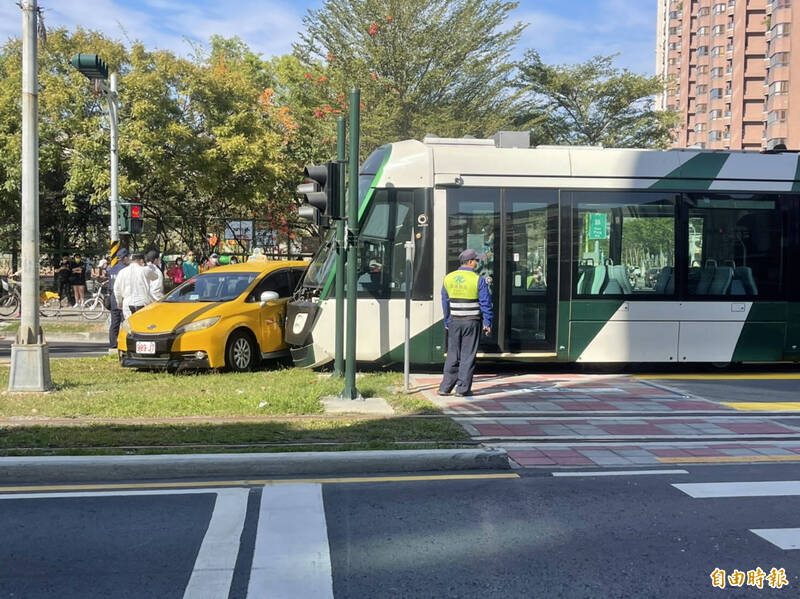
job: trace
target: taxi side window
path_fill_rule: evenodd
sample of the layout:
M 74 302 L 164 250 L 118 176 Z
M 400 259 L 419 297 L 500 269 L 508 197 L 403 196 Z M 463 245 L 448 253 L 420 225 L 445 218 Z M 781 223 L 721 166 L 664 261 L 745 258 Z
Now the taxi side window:
M 273 291 L 277 293 L 280 298 L 290 297 L 292 292 L 288 270 L 281 270 L 267 275 L 256 287 L 248 299 L 248 301 L 259 301 L 261 294 L 266 291 Z

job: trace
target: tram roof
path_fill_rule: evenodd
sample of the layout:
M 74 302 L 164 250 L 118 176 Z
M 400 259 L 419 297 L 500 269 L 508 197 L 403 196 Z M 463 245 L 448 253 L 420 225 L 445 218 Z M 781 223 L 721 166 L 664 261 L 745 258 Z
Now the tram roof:
M 378 185 L 415 186 L 469 186 L 492 185 L 523 186 L 627 187 L 674 190 L 800 191 L 800 164 L 796 153 L 767 154 L 748 151 L 725 151 L 690 149 L 651 150 L 569 146 L 541 146 L 533 148 L 512 148 L 496 147 L 494 139 L 454 138 L 426 138 L 422 141 L 410 140 L 393 143 L 391 155 Z

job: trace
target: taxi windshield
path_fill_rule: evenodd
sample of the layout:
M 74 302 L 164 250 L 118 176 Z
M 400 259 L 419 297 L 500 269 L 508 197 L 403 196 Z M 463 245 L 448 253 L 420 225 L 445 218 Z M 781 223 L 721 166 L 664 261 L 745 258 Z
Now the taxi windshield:
M 254 272 L 222 272 L 218 273 L 206 273 L 190 279 L 172 291 L 161 301 L 176 303 L 207 302 L 226 302 L 237 298 L 246 290 L 260 273 Z

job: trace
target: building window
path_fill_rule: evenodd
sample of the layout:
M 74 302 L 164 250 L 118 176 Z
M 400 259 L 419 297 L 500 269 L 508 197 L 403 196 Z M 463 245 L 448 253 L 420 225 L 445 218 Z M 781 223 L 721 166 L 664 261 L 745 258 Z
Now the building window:
M 713 88 L 710 93 L 710 98 L 713 99 L 718 99 L 722 97 L 722 92 L 723 92 L 722 88 Z
M 731 104 L 725 104 L 725 111 L 724 115 L 726 118 L 730 118 L 731 116 Z
M 708 36 L 709 31 L 709 27 L 704 26 L 697 29 L 697 37 L 704 37 Z
M 700 56 L 704 56 L 708 55 L 708 46 L 699 46 L 697 50 L 697 55 Z
M 792 3 L 791 0 L 773 0 L 772 5 L 773 10 L 775 10 L 783 8 L 790 8 Z
M 722 118 L 722 110 L 720 109 L 714 109 L 709 112 L 709 118 L 710 120 L 714 120 Z
M 704 84 L 698 84 L 696 88 L 696 94 L 703 94 L 707 93 L 708 89 L 708 86 Z
M 725 12 L 727 8 L 726 4 L 724 3 L 718 3 L 713 6 L 713 10 L 714 14 L 720 14 Z
M 722 56 L 724 51 L 724 47 L 722 46 L 714 46 L 711 51 L 711 56 L 713 57 L 717 57 Z
M 725 35 L 725 26 L 723 25 L 717 25 L 712 28 L 712 36 L 716 37 Z
M 709 66 L 707 65 L 698 65 L 697 70 L 698 74 L 707 74 L 709 71 Z
M 778 110 L 769 112 L 767 120 L 768 126 L 772 126 L 776 124 L 786 122 L 787 112 L 786 110 Z
M 790 35 L 791 27 L 791 23 L 782 23 L 780 24 L 776 24 L 771 30 L 771 39 L 782 37 L 787 37 Z
M 722 138 L 722 131 L 717 130 L 713 130 L 709 132 L 709 139 L 708 137 L 709 142 L 713 142 L 720 141 Z
M 695 127 L 695 132 L 698 133 L 702 133 L 705 129 L 705 124 L 703 123 L 697 123 Z
M 786 146 L 786 142 L 787 142 L 786 138 L 773 138 L 768 141 L 767 145 L 767 149 L 772 149 L 779 145 L 781 145 Z
M 709 15 L 710 11 L 709 7 L 703 7 L 698 10 L 698 14 L 697 12 L 698 17 L 704 17 Z
M 723 70 L 722 67 L 715 67 L 711 69 L 710 74 L 711 79 L 721 78 L 723 74 Z
M 696 113 L 698 114 L 702 114 L 706 113 L 707 109 L 707 104 L 703 103 L 701 104 L 697 104 L 696 107 Z
M 770 68 L 788 66 L 789 64 L 790 52 L 778 52 L 771 56 L 770 61 Z
M 777 95 L 788 94 L 789 82 L 785 80 L 781 81 L 776 81 L 772 83 L 769 87 L 769 95 Z

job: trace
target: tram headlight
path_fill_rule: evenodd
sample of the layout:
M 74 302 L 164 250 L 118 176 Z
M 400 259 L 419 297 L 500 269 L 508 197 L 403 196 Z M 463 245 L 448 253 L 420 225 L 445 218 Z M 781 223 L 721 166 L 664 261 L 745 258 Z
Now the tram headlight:
M 293 334 L 298 335 L 304 330 L 308 317 L 308 313 L 302 313 L 302 312 L 295 315 L 294 321 L 292 325 L 292 330 Z

